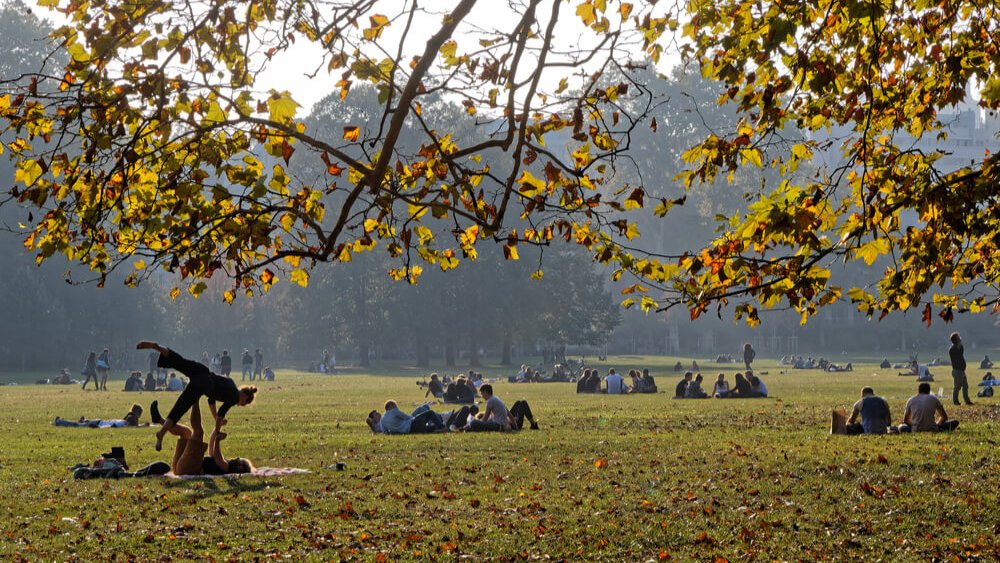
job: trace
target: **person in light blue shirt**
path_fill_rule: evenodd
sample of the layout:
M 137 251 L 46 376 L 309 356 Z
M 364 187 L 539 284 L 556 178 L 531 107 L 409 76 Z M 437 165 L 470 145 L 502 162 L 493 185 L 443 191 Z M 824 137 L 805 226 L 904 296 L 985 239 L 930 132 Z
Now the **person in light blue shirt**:
M 446 427 L 440 415 L 431 410 L 429 406 L 425 403 L 409 414 L 401 411 L 395 401 L 389 399 L 384 406 L 385 413 L 379 419 L 369 416 L 369 425 L 373 431 L 389 434 L 427 433 L 444 430 Z

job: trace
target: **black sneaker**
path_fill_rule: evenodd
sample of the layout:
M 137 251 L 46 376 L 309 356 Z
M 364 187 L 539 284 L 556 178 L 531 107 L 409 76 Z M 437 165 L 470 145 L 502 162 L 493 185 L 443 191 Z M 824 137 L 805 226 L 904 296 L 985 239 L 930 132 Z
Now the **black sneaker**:
M 150 412 L 151 420 L 153 424 L 162 424 L 164 421 L 158 409 L 158 401 L 154 400 L 150 406 Z

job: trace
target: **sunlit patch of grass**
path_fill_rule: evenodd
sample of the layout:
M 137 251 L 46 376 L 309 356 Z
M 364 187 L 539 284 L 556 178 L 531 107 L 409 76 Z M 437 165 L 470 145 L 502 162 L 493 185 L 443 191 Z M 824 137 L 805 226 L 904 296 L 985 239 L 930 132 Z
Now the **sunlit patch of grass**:
M 827 434 L 831 407 L 850 407 L 864 384 L 889 398 L 897 422 L 916 381 L 863 364 L 852 373 L 829 374 L 762 365 L 772 398 L 752 400 L 672 400 L 678 375 L 663 369 L 673 361 L 635 357 L 631 364 L 652 366 L 661 394 L 636 396 L 575 395 L 572 384 L 494 384 L 503 400 L 528 399 L 543 430 L 504 434 L 371 435 L 362 419 L 390 397 L 409 410 L 424 400 L 415 376 L 392 373 L 334 376 L 280 372 L 278 382 L 260 384 L 259 404 L 231 412 L 226 454 L 247 456 L 259 465 L 309 468 L 310 475 L 197 481 L 156 479 L 74 481 L 66 467 L 90 460 L 113 445 L 123 445 L 134 468 L 168 456 L 153 449 L 153 429 L 96 430 L 52 427 L 53 416 L 121 417 L 133 401 L 170 403 L 175 395 L 163 393 L 82 392 L 76 387 L 22 385 L 0 388 L 0 507 L 0 558 L 7 560 L 220 559 L 288 558 L 292 560 L 381 559 L 476 559 L 697 560 L 875 560 L 994 559 L 1000 556 L 995 422 L 1000 411 L 990 398 L 951 412 L 963 425 L 951 434 L 848 438 Z M 708 382 L 721 366 L 703 366 Z M 933 384 L 950 390 L 948 377 Z M 342 472 L 330 467 L 337 461 L 347 464 Z

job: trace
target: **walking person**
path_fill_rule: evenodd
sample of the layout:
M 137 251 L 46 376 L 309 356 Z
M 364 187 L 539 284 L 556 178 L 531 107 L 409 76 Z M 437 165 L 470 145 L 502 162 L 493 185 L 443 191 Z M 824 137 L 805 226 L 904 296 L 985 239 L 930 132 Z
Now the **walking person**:
M 952 366 L 952 374 L 954 382 L 953 393 L 953 404 L 959 405 L 959 393 L 962 392 L 965 404 L 969 405 L 973 404 L 969 397 L 968 384 L 966 372 L 967 365 L 964 356 L 964 347 L 959 332 L 956 331 L 950 334 L 950 340 L 952 344 L 949 350 L 949 354 Z
M 755 359 L 756 353 L 751 344 L 749 343 L 745 343 L 743 349 L 743 357 L 747 372 L 752 370 L 751 363 Z
M 98 388 L 101 390 L 107 390 L 106 386 L 111 366 L 111 361 L 109 349 L 105 348 L 97 359 L 96 364 L 97 371 L 100 377 L 100 383 Z
M 99 384 L 96 363 L 97 356 L 96 352 L 91 351 L 86 359 L 84 368 L 81 371 L 81 375 L 85 376 L 85 380 L 81 388 L 85 390 L 88 382 L 93 379 L 95 387 L 95 390 L 99 390 Z
M 211 413 L 216 420 L 216 425 L 221 425 L 230 408 L 234 406 L 244 406 L 253 402 L 257 389 L 253 386 L 237 387 L 234 381 L 229 378 L 215 374 L 205 365 L 185 358 L 174 351 L 155 342 L 141 341 L 136 345 L 136 349 L 150 349 L 159 351 L 158 366 L 179 371 L 188 378 L 189 382 L 162 423 L 162 427 L 156 434 L 156 450 L 161 450 L 163 438 L 203 395 L 207 398 Z M 159 419 L 158 408 L 155 406 L 151 409 L 154 419 Z M 223 403 L 216 411 L 216 401 Z

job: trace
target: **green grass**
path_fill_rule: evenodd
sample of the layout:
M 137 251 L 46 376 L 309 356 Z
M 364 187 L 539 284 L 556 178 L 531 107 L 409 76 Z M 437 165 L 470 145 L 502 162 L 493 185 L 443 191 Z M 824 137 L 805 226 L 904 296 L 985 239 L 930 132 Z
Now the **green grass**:
M 828 436 L 829 409 L 850 406 L 866 383 L 890 400 L 896 422 L 917 382 L 865 364 L 852 373 L 828 374 L 762 365 L 773 399 L 673 401 L 673 360 L 623 356 L 602 365 L 652 367 L 662 393 L 642 396 L 576 396 L 572 384 L 495 384 L 497 394 L 508 403 L 527 398 L 541 422 L 542 430 L 503 434 L 371 435 L 362 419 L 390 397 L 409 410 L 423 401 L 415 369 L 377 375 L 326 376 L 279 371 L 279 381 L 261 385 L 259 404 L 231 412 L 226 454 L 247 456 L 260 466 L 301 466 L 312 473 L 288 477 L 199 480 L 146 479 L 74 481 L 66 468 L 120 444 L 134 468 L 167 457 L 153 449 L 153 429 L 79 429 L 52 427 L 53 416 L 120 417 L 132 402 L 172 401 L 172 393 L 81 392 L 78 387 L 21 385 L 0 388 L 0 560 L 244 560 L 275 558 L 299 560 L 521 559 L 642 560 L 874 560 L 995 559 L 1000 556 L 995 421 L 1000 410 L 993 399 L 979 399 L 976 406 L 948 408 L 963 423 L 956 433 L 876 437 Z M 951 392 L 947 368 L 939 368 L 934 388 Z M 718 369 L 702 365 L 709 382 Z M 342 472 L 329 467 L 337 461 L 347 464 Z

